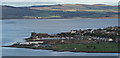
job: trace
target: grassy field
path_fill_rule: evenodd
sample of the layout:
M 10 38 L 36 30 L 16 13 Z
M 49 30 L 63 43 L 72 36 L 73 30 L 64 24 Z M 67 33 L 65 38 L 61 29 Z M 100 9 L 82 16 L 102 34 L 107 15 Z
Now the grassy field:
M 118 49 L 118 44 L 116 43 L 103 42 L 101 43 L 86 44 L 65 44 L 53 45 L 59 47 L 58 49 L 66 50 L 75 51 L 75 50 L 78 51 L 116 51 L 117 53 Z
M 38 49 L 48 49 L 58 51 L 69 51 L 73 52 L 71 51 L 76 52 L 86 51 L 89 52 L 120 52 L 118 49 L 118 43 L 112 43 L 106 42 L 103 42 L 99 43 L 88 43 L 74 44 L 62 44 L 52 45 L 52 47 L 35 47 L 32 45 L 15 45 L 11 47 L 24 48 Z

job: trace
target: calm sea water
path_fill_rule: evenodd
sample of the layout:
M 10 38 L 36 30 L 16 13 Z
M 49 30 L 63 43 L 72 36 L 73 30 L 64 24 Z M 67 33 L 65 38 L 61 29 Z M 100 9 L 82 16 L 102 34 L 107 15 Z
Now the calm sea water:
M 2 23 L 2 42 L 4 46 L 6 45 L 10 45 L 16 42 L 19 42 L 24 41 L 24 38 L 30 37 L 30 33 L 34 31 L 34 32 L 41 33 L 46 33 L 53 34 L 65 31 L 66 32 L 72 30 L 86 29 L 90 28 L 94 29 L 99 28 L 103 28 L 111 26 L 118 26 L 118 20 L 116 19 L 38 19 L 40 20 L 36 19 L 37 20 L 31 19 L 27 20 L 23 19 L 25 20 L 3 20 Z M 37 50 L 22 48 L 12 48 L 8 47 L 10 48 L 3 47 L 2 55 L 5 56 L 116 56 L 119 54 L 115 53 L 89 53 L 73 52 L 57 52 L 49 50 Z

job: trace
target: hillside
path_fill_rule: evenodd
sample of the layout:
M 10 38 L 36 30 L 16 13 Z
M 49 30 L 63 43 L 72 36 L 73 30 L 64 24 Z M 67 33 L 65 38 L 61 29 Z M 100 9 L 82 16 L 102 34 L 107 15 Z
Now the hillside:
M 56 5 L 44 5 L 36 6 L 24 7 L 20 7 L 6 6 L 2 6 L 2 15 L 3 19 L 63 19 L 78 18 L 117 18 L 118 14 L 117 8 L 118 8 L 117 6 L 105 5 L 100 4 L 92 5 L 75 4 L 65 4 L 61 5 L 60 4 Z
M 50 10 L 63 11 L 72 10 L 77 11 L 90 10 L 102 10 L 107 11 L 105 10 L 112 11 L 117 11 L 118 6 L 117 8 L 117 6 L 105 5 L 101 4 L 91 5 L 77 4 L 65 4 L 61 5 L 56 5 L 46 6 L 48 5 L 44 6 L 45 5 L 41 6 L 34 6 L 30 7 L 30 9 L 43 10 Z

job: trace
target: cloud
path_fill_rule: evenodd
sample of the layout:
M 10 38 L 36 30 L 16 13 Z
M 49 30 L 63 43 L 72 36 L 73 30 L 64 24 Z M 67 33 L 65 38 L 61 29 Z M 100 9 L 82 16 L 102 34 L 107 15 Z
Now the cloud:
M 61 0 L 59 0 L 2 0 L 2 2 L 57 2 Z
M 81 2 L 86 3 L 84 2 L 88 3 L 99 2 L 103 3 L 112 2 L 119 2 L 120 0 L 2 0 L 2 2 L 71 2 L 69 3 L 73 2 L 76 3 Z
M 120 0 L 2 0 L 3 4 L 2 2 L 2 5 L 6 5 L 17 6 L 25 6 L 38 5 L 43 5 L 48 4 L 46 5 L 50 4 L 48 5 L 55 4 L 101 4 L 114 5 L 118 5 L 118 3 Z M 22 3 L 20 3 L 21 1 Z M 12 3 L 9 3 L 10 2 Z M 18 2 L 18 3 L 17 4 L 17 2 Z M 25 3 L 23 3 L 23 2 L 24 2 Z M 27 3 L 26 4 L 26 2 L 27 2 Z M 36 2 L 37 2 L 37 3 L 36 4 Z M 51 4 L 51 2 L 52 2 L 52 3 Z

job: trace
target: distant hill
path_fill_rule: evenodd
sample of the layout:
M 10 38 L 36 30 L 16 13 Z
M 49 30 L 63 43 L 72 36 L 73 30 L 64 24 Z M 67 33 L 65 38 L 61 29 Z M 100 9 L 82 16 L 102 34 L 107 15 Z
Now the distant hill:
M 37 6 L 33 6 L 29 8 L 34 9 L 41 10 L 39 9 L 50 10 L 55 9 L 58 10 L 56 9 L 61 10 L 68 10 L 72 9 L 77 10 L 117 10 L 118 6 L 114 6 L 101 4 L 90 5 L 78 4 L 65 4 L 61 5 L 60 4 L 56 5 L 47 5 Z
M 36 6 L 24 7 L 20 7 L 6 6 L 2 6 L 2 18 L 5 19 L 63 19 L 78 18 L 117 18 L 118 14 L 118 10 L 117 12 L 118 6 L 105 5 L 101 4 L 91 5 L 75 4 L 65 4 L 61 5 L 59 4 L 57 5 L 44 5 Z

